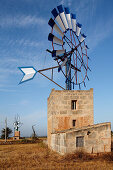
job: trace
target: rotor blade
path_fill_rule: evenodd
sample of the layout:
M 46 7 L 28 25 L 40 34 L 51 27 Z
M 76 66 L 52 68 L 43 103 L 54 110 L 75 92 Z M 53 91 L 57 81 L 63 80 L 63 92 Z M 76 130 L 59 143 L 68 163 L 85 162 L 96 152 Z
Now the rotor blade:
M 86 45 L 82 46 L 82 48 L 86 50 L 87 49 L 88 49 L 90 48 Z
M 18 67 L 23 74 L 23 77 L 19 84 L 20 84 L 26 81 L 33 79 L 37 72 L 37 70 L 33 67 Z
M 55 31 L 59 33 L 59 36 L 60 34 L 63 38 L 64 34 L 60 29 L 53 19 L 51 17 L 48 23 Z
M 69 28 L 72 29 L 71 19 L 70 12 L 69 8 L 65 8 L 66 17 L 68 22 Z
M 86 45 L 84 46 L 88 49 L 90 48 Z
M 80 42 L 83 42 L 86 37 L 83 33 L 82 35 L 81 33 Z
M 58 5 L 60 6 L 57 6 L 57 8 L 60 14 L 60 16 L 66 29 L 66 30 L 70 28 L 69 27 L 65 16 L 64 10 L 62 5 Z
M 59 73 L 60 71 L 66 63 L 68 59 L 69 58 L 65 58 L 65 59 L 61 65 L 59 66 L 58 71 Z
M 63 54 L 67 51 L 65 50 L 53 50 L 52 53 L 52 57 L 55 57 L 61 54 Z
M 48 40 L 54 42 L 52 43 L 56 43 L 62 45 L 63 45 L 63 40 L 62 40 L 58 38 L 52 34 L 50 33 L 48 36 Z
M 46 49 L 46 51 L 52 54 L 52 53 L 53 52 L 48 49 Z
M 75 14 L 71 14 L 72 22 L 72 28 L 75 33 L 76 31 L 76 15 Z
M 55 7 L 51 12 L 53 15 L 55 19 L 55 22 L 56 20 L 64 32 L 66 31 L 65 27 L 56 9 Z
M 81 29 L 82 25 L 78 23 L 77 24 L 76 31 L 76 35 L 79 36 L 80 34 Z

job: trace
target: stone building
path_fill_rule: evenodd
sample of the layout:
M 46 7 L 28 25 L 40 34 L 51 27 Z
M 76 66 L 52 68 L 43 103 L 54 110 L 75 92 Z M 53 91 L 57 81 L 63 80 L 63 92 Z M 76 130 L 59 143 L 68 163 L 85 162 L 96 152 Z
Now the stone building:
M 13 139 L 15 140 L 19 140 L 20 138 L 20 131 L 16 131 L 15 130 Z
M 48 146 L 55 151 L 59 152 L 59 153 L 63 154 L 75 151 L 81 149 L 89 153 L 110 152 L 111 150 L 111 124 L 109 123 L 105 123 L 94 125 L 93 101 L 93 89 L 87 90 L 62 90 L 64 91 L 56 90 L 52 89 L 51 93 L 48 99 Z

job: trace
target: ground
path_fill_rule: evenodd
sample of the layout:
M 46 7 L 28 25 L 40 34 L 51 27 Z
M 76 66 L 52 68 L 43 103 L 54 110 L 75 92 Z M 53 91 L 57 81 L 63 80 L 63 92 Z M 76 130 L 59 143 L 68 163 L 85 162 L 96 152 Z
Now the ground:
M 9 169 L 13 170 L 22 169 L 28 170 L 35 169 L 79 169 L 89 169 L 94 170 L 92 169 L 106 170 L 113 169 L 113 152 L 110 154 L 99 155 L 91 156 L 84 153 L 80 153 L 67 155 L 65 156 L 61 156 L 58 154 L 49 150 L 46 145 L 43 144 L 42 141 L 34 143 L 26 143 L 26 141 L 22 140 L 24 141 L 22 142 L 27 144 L 18 143 L 5 145 L 0 145 L 0 170 L 5 169 Z M 112 141 L 113 143 L 113 139 L 112 137 Z

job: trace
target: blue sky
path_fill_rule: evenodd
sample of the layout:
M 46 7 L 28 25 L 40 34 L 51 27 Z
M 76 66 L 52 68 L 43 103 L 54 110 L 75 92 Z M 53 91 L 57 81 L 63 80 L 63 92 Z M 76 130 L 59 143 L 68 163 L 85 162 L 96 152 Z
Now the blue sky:
M 22 84 L 18 85 L 22 77 L 22 74 L 18 68 L 20 66 L 34 66 L 37 70 L 56 65 L 51 56 L 46 51 L 47 48 L 51 49 L 51 45 L 48 41 L 48 35 L 50 31 L 50 27 L 48 25 L 49 18 L 52 17 L 51 10 L 55 7 L 61 4 L 69 7 L 72 13 L 76 13 L 77 21 L 82 24 L 82 30 L 87 35 L 86 42 L 90 49 L 88 51 L 88 56 L 90 56 L 91 60 L 89 64 L 92 70 L 93 71 L 88 73 L 90 80 L 86 82 L 86 90 L 94 87 L 94 117 L 95 123 L 104 122 L 112 122 L 112 131 L 113 129 L 113 76 L 113 27 L 113 0 L 107 0 L 59 0 L 21 0 L 17 1 L 13 0 L 0 0 L 0 131 L 4 126 L 5 116 L 8 120 L 8 126 L 13 129 L 13 123 L 15 115 L 19 114 L 24 125 L 20 128 L 22 136 L 30 136 L 32 133 L 32 125 L 36 124 L 35 128 L 38 135 L 46 135 L 47 127 L 47 100 L 52 88 L 61 89 L 40 75 L 38 73 L 33 80 Z M 61 78 L 56 71 L 55 80 L 61 81 Z

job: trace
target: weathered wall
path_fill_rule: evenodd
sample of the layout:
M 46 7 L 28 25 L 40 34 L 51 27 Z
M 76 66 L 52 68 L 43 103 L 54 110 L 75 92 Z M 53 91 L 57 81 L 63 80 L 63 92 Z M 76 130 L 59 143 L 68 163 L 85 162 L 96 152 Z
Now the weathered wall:
M 87 90 L 65 90 L 59 91 L 61 90 L 56 90 L 52 89 L 51 93 L 48 99 L 48 146 L 50 146 L 51 138 L 51 133 L 53 133 L 56 131 L 58 131 L 72 128 L 73 127 L 72 122 L 72 120 L 76 120 L 76 124 L 75 128 L 79 128 L 84 126 L 93 125 L 94 121 L 93 112 L 93 89 Z M 76 110 L 72 110 L 71 105 L 71 101 L 73 100 L 77 100 L 76 106 L 77 106 Z
M 73 129 L 67 130 L 60 132 L 53 133 L 51 137 L 51 148 L 55 151 L 60 153 L 61 154 L 69 153 L 72 152 L 76 151 L 80 149 L 84 150 L 85 152 L 92 153 L 110 152 L 111 152 L 111 124 L 109 123 L 102 123 L 100 124 L 94 125 L 86 127 L 85 127 L 78 129 Z M 83 136 L 84 138 L 84 146 L 82 147 L 76 147 L 76 137 L 80 137 L 78 136 Z
M 20 138 L 20 131 L 15 131 L 15 133 L 13 139 L 15 140 L 19 140 Z

